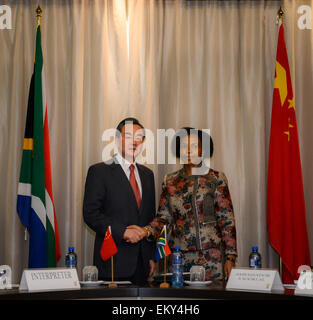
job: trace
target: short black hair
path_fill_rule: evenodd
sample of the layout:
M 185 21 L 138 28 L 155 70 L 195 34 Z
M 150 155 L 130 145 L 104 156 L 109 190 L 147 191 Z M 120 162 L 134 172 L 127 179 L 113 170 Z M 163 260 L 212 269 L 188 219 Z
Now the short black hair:
M 128 118 L 123 119 L 118 125 L 116 129 L 116 136 L 119 137 L 123 127 L 124 127 L 126 123 L 131 123 L 132 125 L 136 125 L 140 126 L 143 130 L 145 136 L 145 130 L 143 126 L 139 121 L 138 119 L 132 117 L 128 117 Z
M 172 141 L 172 150 L 175 156 L 179 159 L 180 157 L 180 151 L 181 141 L 184 137 L 189 136 L 193 134 L 197 134 L 198 138 L 200 141 L 202 149 L 202 155 L 204 159 L 210 158 L 213 156 L 214 146 L 213 141 L 211 137 L 207 132 L 197 129 L 190 127 L 184 127 L 180 129 L 179 129 L 177 133 L 175 135 Z M 210 150 L 209 154 L 208 155 L 208 150 Z M 210 141 L 209 145 L 208 141 Z

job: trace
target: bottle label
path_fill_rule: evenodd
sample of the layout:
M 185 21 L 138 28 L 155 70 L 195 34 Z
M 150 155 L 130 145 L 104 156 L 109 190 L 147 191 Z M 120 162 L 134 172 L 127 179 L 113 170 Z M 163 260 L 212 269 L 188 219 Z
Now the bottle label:
M 259 258 L 257 257 L 253 257 L 255 258 L 251 258 L 250 261 L 250 267 L 257 268 L 261 268 L 261 262 Z
M 77 260 L 75 256 L 74 255 L 70 255 L 66 257 L 66 267 L 71 268 L 76 268 L 77 262 Z

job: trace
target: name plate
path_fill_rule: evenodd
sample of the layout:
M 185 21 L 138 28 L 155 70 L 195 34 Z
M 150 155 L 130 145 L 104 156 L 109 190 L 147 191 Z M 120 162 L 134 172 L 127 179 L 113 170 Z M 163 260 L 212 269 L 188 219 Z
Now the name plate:
M 228 290 L 242 290 L 246 291 L 269 292 L 279 292 L 283 293 L 284 289 L 278 271 L 273 269 L 261 269 L 239 268 L 233 268 L 230 275 L 226 288 Z
M 303 272 L 300 274 L 294 294 L 297 295 L 301 295 L 305 296 L 306 295 L 313 296 L 313 272 L 309 271 L 305 272 Z
M 20 291 L 42 291 L 53 290 L 76 289 L 80 289 L 80 285 L 76 269 L 64 268 L 49 268 L 45 269 L 25 269 L 23 272 L 19 288 Z

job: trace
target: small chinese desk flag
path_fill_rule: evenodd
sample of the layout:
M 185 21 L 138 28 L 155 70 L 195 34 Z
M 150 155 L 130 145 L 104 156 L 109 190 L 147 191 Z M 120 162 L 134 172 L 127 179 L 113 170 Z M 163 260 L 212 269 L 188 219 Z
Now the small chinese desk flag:
M 106 260 L 110 258 L 118 252 L 117 248 L 113 238 L 111 234 L 111 229 L 112 228 L 108 227 L 102 244 L 100 252 L 101 258 L 104 260 Z

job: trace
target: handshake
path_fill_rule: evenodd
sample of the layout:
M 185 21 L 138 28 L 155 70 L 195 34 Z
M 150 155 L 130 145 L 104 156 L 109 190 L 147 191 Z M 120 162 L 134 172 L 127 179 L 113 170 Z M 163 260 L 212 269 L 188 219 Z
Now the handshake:
M 131 225 L 127 227 L 124 233 L 123 238 L 126 242 L 131 243 L 136 243 L 142 240 L 143 238 L 148 236 L 148 232 L 145 228 L 135 225 Z

